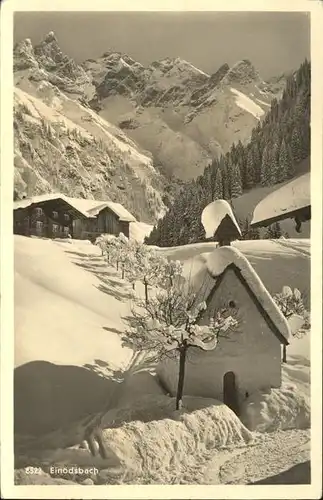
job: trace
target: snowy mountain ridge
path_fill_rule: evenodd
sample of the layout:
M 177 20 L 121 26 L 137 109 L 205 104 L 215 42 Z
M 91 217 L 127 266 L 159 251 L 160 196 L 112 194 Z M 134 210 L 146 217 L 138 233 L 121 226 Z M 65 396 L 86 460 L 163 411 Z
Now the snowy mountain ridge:
M 233 143 L 240 140 L 244 143 L 249 140 L 252 130 L 268 109 L 272 98 L 280 96 L 286 77 L 277 78 L 271 82 L 265 83 L 249 60 L 239 61 L 231 67 L 226 63 L 210 75 L 180 57 L 169 57 L 153 62 L 146 67 L 127 54 L 109 50 L 96 59 L 89 59 L 79 64 L 61 51 L 55 33 L 50 32 L 42 41 L 33 47 L 29 38 L 20 42 L 14 48 L 15 83 L 28 93 L 42 81 L 48 81 L 70 97 L 93 109 L 107 121 L 122 129 L 145 150 L 149 150 L 155 161 L 167 175 L 185 180 L 199 176 L 213 158 L 227 152 Z M 235 88 L 247 97 L 238 97 L 230 89 Z

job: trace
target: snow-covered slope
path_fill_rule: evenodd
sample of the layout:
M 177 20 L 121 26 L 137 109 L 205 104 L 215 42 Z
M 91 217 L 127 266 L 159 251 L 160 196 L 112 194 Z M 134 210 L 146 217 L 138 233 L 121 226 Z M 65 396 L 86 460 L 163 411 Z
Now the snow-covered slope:
M 253 115 L 253 116 L 259 120 L 265 113 L 265 111 L 256 103 L 249 97 L 247 96 L 243 93 L 234 88 L 230 88 L 231 92 L 236 95 L 236 104 L 242 109 L 248 112 Z M 258 99 L 258 102 L 262 103 L 263 102 Z M 265 105 L 269 105 L 267 104 L 265 103 Z
M 221 402 L 204 398 L 184 397 L 182 412 L 174 412 L 175 400 L 165 395 L 145 364 L 126 382 L 120 384 L 132 354 L 121 345 L 120 337 L 126 326 L 125 319 L 130 313 L 129 287 L 115 270 L 104 263 L 98 248 L 85 241 L 60 242 L 15 236 L 15 409 L 16 443 L 28 445 L 24 452 L 15 452 L 18 484 L 31 484 L 30 477 L 24 473 L 24 467 L 32 464 L 48 472 L 51 465 L 97 466 L 100 472 L 91 479 L 96 484 L 154 484 L 245 484 L 262 479 L 309 459 L 309 336 L 293 340 L 288 347 L 288 362 L 283 368 L 283 388 L 251 395 L 249 402 L 243 409 L 244 424 Z M 262 265 L 258 270 L 267 287 L 271 287 L 278 274 L 285 283 L 300 287 L 299 283 L 291 283 L 292 278 L 305 283 L 304 262 L 300 263 L 296 249 L 281 248 L 272 241 L 241 242 L 241 250 Z M 103 412 L 103 438 L 109 454 L 107 459 L 92 455 L 79 444 L 84 437 L 84 420 Z M 40 473 L 36 484 L 62 484 L 63 476 L 75 485 L 88 477 L 57 475 L 53 477 Z M 214 244 L 206 243 L 176 250 L 191 252 L 191 257 L 201 250 L 208 253 Z M 270 269 L 267 275 L 262 274 L 265 267 Z M 253 433 L 245 424 L 259 431 Z M 292 276 L 291 269 L 298 269 Z M 33 440 L 31 433 L 39 437 Z
M 299 288 L 302 292 L 307 309 L 309 308 L 310 298 L 310 239 L 287 239 L 283 241 L 284 245 L 281 244 L 281 240 L 268 240 L 236 241 L 232 243 L 233 247 L 241 251 L 248 259 L 271 294 L 279 293 L 284 285 L 294 288 Z M 218 244 L 211 242 L 209 243 L 198 243 L 176 247 L 162 248 L 157 249 L 160 253 L 174 260 L 180 260 L 184 265 L 185 274 L 190 281 L 198 287 L 200 282 L 204 279 L 200 274 L 202 269 L 205 265 L 208 257 Z
M 117 333 L 112 332 L 125 327 L 121 317 L 129 314 L 130 306 L 126 301 L 120 302 L 114 295 L 109 296 L 100 291 L 100 280 L 92 275 L 84 268 L 77 266 L 77 252 L 92 255 L 100 255 L 100 250 L 87 242 L 68 244 L 19 236 L 15 237 L 15 365 L 19 366 L 30 361 L 41 360 L 63 365 L 64 364 L 82 366 L 102 357 L 116 369 L 126 365 L 129 360 L 130 351 L 121 347 L 121 340 Z
M 15 188 L 18 193 L 36 194 L 53 191 L 61 191 L 70 196 L 105 199 L 121 203 L 140 220 L 154 220 L 164 213 L 165 208 L 161 198 L 164 185 L 163 177 L 155 169 L 151 157 L 139 150 L 136 144 L 125 135 L 122 131 L 100 117 L 95 112 L 78 101 L 69 97 L 48 81 L 44 81 L 31 85 L 25 80 L 15 88 L 14 99 L 15 108 L 14 115 L 15 145 Z

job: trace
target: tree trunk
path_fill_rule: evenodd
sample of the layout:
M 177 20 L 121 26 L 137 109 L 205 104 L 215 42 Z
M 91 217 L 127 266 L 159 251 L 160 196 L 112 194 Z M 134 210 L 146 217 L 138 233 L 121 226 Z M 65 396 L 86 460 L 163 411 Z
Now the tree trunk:
M 116 268 L 118 272 L 119 269 L 119 261 L 116 262 Z
M 135 282 L 133 282 L 132 285 L 133 290 L 135 290 Z
M 179 374 L 177 391 L 176 400 L 176 410 L 177 410 L 181 409 L 182 405 L 183 390 L 184 386 L 185 370 L 186 355 L 187 347 L 183 347 L 185 348 L 181 348 L 180 352 L 179 367 Z
M 287 362 L 287 347 L 284 343 L 283 348 L 283 355 L 282 362 L 285 363 Z
M 124 279 L 125 275 L 125 271 L 123 266 L 122 268 L 122 279 Z
M 147 305 L 149 301 L 148 294 L 148 283 L 146 282 L 144 282 L 145 290 L 145 301 L 146 305 Z

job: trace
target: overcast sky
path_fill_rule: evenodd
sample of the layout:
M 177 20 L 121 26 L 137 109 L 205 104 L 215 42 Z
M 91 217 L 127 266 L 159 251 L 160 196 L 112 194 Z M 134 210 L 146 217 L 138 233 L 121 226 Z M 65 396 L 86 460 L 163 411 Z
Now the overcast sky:
M 306 13 L 237 12 L 231 13 L 200 12 L 15 12 L 15 41 L 30 37 L 33 43 L 38 43 L 47 32 L 54 30 L 62 50 L 78 62 L 90 58 L 95 58 L 110 49 L 126 53 L 143 64 L 165 57 L 182 57 L 208 73 L 215 72 L 222 63 L 226 62 L 230 65 L 241 59 L 250 59 L 264 78 L 297 68 L 306 57 L 310 58 L 310 22 Z

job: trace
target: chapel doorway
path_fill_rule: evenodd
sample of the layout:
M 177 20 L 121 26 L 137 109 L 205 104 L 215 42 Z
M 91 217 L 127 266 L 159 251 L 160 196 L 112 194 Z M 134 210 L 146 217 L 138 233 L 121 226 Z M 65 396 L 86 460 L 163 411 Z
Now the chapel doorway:
M 234 372 L 230 371 L 226 372 L 223 378 L 223 402 L 237 414 L 235 415 L 239 415 L 238 397 L 237 393 L 236 382 L 236 378 Z

